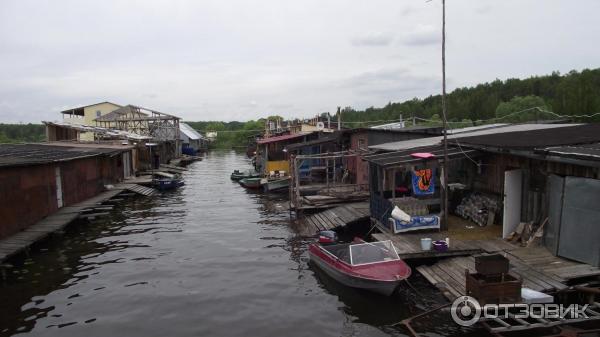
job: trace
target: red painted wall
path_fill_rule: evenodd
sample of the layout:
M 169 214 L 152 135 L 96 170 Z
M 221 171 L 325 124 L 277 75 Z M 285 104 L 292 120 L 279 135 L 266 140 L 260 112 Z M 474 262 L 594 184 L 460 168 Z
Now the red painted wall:
M 355 177 L 357 184 L 368 184 L 368 162 L 361 160 L 358 156 L 354 160 L 350 159 L 348 163 L 348 169 L 351 174 Z M 351 150 L 355 151 L 359 151 L 361 150 L 366 151 L 368 148 L 368 136 L 366 132 L 359 132 L 351 134 L 350 141 L 350 146 Z M 359 140 L 362 140 L 361 148 L 359 148 Z
M 55 164 L 0 168 L 0 239 L 24 229 L 58 210 L 56 187 L 55 169 L 58 165 L 61 170 L 63 201 L 64 207 L 92 197 L 103 191 L 104 185 L 122 181 L 123 177 L 122 157 L 119 155 L 114 157 L 102 157 L 81 159 Z

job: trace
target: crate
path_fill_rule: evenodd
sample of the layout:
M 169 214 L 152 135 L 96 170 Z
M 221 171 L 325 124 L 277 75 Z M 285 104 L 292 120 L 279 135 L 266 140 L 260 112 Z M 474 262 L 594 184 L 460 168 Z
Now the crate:
M 509 274 L 498 274 L 491 276 L 484 275 L 477 273 L 471 273 L 467 270 L 465 270 L 466 282 L 466 294 L 473 297 L 478 300 L 481 305 L 493 303 L 516 303 L 521 302 L 521 295 L 522 279 L 513 276 Z
M 509 260 L 505 257 L 499 254 L 494 254 L 490 255 L 481 255 L 475 256 L 475 269 L 479 274 L 491 276 L 492 275 L 507 274 L 509 271 Z

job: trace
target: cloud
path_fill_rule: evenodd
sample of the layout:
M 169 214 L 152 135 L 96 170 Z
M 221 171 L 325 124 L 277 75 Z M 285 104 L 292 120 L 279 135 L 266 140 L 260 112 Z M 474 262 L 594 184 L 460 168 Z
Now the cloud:
M 392 100 L 401 98 L 404 99 L 414 97 L 415 93 L 425 90 L 430 92 L 437 89 L 439 85 L 439 79 L 435 76 L 423 75 L 415 74 L 407 68 L 381 68 L 371 71 L 360 73 L 340 81 L 338 85 L 343 88 L 349 89 L 362 95 Z
M 357 46 L 367 46 L 371 47 L 376 46 L 385 46 L 390 45 L 393 40 L 391 34 L 380 32 L 373 32 L 369 33 L 359 36 L 352 38 L 352 45 Z
M 475 12 L 479 14 L 486 14 L 491 12 L 493 8 L 489 3 L 479 6 L 475 7 Z
M 413 46 L 421 46 L 435 44 L 440 43 L 441 37 L 441 33 L 436 28 L 431 25 L 427 25 L 419 24 L 410 31 L 404 34 L 401 40 L 402 44 Z

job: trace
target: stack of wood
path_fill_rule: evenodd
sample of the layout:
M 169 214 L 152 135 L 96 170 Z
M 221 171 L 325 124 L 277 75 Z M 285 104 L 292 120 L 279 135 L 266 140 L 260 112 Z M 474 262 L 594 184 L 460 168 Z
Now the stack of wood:
M 523 246 L 529 247 L 540 242 L 543 234 L 544 227 L 548 220 L 547 217 L 539 226 L 533 222 L 523 222 L 518 225 L 515 230 L 509 234 L 507 240 L 513 243 Z
M 493 224 L 495 218 L 495 214 L 498 209 L 498 198 L 491 196 L 475 192 L 462 199 L 461 203 L 455 208 L 455 213 L 465 219 L 470 220 L 482 227 Z

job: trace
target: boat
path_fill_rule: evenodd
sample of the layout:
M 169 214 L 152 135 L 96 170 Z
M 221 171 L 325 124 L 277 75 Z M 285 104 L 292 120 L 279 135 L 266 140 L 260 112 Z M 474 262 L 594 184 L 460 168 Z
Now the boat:
M 157 189 L 162 191 L 174 189 L 180 187 L 184 185 L 184 181 L 182 179 L 174 178 L 159 178 L 157 179 L 153 179 L 153 186 Z
M 157 189 L 161 191 L 169 190 L 177 188 L 184 185 L 184 181 L 177 175 L 159 171 L 153 173 L 152 186 Z
M 356 240 L 350 243 L 337 243 L 337 237 L 334 231 L 320 231 L 318 243 L 309 244 L 309 260 L 338 282 L 350 287 L 368 290 L 386 296 L 390 296 L 401 282 L 411 276 L 411 269 L 404 261 L 400 259 L 394 246 L 391 241 L 367 242 L 360 240 Z
M 246 188 L 251 189 L 260 189 L 261 187 L 261 178 L 257 177 L 255 178 L 246 178 L 242 179 L 239 181 L 240 185 Z
M 283 177 L 285 178 L 280 178 L 268 179 L 266 178 L 262 180 L 262 186 L 264 191 L 267 192 L 274 192 L 287 190 L 289 187 L 290 181 L 290 177 Z
M 234 172 L 232 172 L 230 178 L 234 181 L 240 181 L 241 179 L 248 178 L 257 178 L 261 176 L 256 172 L 248 171 L 243 172 L 239 170 L 234 170 Z

